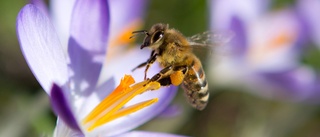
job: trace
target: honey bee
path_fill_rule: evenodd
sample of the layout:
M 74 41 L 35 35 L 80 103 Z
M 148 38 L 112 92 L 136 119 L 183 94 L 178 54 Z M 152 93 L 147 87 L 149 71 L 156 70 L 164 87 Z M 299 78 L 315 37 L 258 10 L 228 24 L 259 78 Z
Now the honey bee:
M 209 96 L 208 85 L 201 61 L 199 59 L 193 52 L 193 46 L 202 46 L 207 44 L 207 40 L 210 39 L 209 33 L 205 33 L 188 38 L 187 38 L 181 33 L 177 30 L 169 27 L 169 25 L 167 24 L 158 23 L 158 24 L 153 25 L 149 31 L 145 30 L 137 31 L 132 32 L 133 36 L 129 37 L 131 38 L 137 34 L 141 34 L 141 33 L 146 35 L 140 48 L 142 49 L 146 47 L 150 48 L 152 51 L 150 57 L 147 61 L 142 63 L 133 69 L 132 71 L 136 70 L 134 69 L 145 67 L 145 72 L 144 79 L 147 80 L 147 72 L 150 66 L 157 60 L 163 68 L 160 72 L 151 77 L 150 81 L 157 81 L 163 86 L 175 85 L 176 86 L 181 85 L 184 91 L 186 97 L 189 103 L 195 108 L 199 110 L 203 110 L 206 106 L 208 102 Z M 203 38 L 206 39 L 200 43 L 194 42 L 199 40 Z

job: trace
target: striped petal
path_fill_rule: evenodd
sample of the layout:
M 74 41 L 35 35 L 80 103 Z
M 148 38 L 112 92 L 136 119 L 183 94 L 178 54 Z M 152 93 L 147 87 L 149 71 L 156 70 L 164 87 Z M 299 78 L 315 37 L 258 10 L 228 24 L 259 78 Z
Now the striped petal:
M 67 64 L 66 59 L 57 35 L 49 19 L 36 7 L 34 5 L 28 4 L 19 12 L 17 19 L 17 33 L 22 52 L 30 68 L 37 79 L 46 92 L 49 93 L 53 82 L 57 83 L 59 85 L 63 85 L 68 81 Z

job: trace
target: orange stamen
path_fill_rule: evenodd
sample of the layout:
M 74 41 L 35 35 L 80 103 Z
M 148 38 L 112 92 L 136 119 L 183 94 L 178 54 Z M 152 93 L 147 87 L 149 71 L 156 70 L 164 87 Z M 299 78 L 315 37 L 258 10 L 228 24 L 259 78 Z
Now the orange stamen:
M 82 122 L 85 124 L 90 121 L 103 111 L 104 111 L 106 107 L 111 105 L 113 102 L 121 97 L 121 95 L 123 95 L 128 88 L 130 88 L 129 86 L 135 82 L 133 78 L 131 76 L 127 75 L 125 75 L 123 79 L 121 81 L 118 87 L 99 104 L 94 109 Z
M 118 111 L 114 113 L 115 114 L 110 117 L 108 118 L 110 119 L 106 119 L 106 122 L 108 122 L 120 117 L 130 114 L 142 109 L 155 103 L 158 101 L 158 98 L 153 98 L 155 99 L 152 99 L 145 101 L 139 103 L 125 108 L 121 109 Z
M 123 108 L 125 104 L 131 100 L 134 97 L 148 90 L 152 90 L 159 89 L 161 85 L 157 82 L 150 82 L 147 80 L 136 84 L 130 87 L 130 85 L 134 83 L 133 77 L 129 76 L 125 76 L 121 81 L 119 86 L 108 96 L 95 108 L 93 110 L 90 114 L 86 116 L 82 122 L 82 123 L 86 125 L 88 131 L 91 131 L 97 127 L 102 125 L 115 119 L 128 115 L 144 108 L 151 105 L 156 102 L 157 102 L 158 99 L 156 98 L 133 105 L 132 106 Z

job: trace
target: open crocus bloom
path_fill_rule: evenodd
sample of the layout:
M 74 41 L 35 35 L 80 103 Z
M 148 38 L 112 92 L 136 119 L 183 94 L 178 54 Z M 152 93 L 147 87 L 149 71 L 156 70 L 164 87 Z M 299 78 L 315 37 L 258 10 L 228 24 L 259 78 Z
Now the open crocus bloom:
M 284 9 L 280 11 L 272 12 L 266 12 L 268 7 L 268 0 L 264 1 L 256 0 L 246 0 L 246 2 L 241 1 L 238 5 L 231 0 L 212 0 L 211 3 L 211 20 L 213 29 L 225 29 L 234 31 L 236 35 L 230 43 L 232 49 L 231 54 L 224 58 L 218 66 L 211 70 L 212 77 L 216 78 L 217 84 L 221 84 L 225 86 L 236 85 L 236 86 L 243 85 L 255 93 L 267 97 L 281 97 L 281 99 L 288 98 L 301 101 L 316 101 L 319 96 L 317 83 L 319 81 L 313 70 L 299 63 L 299 57 L 304 46 L 304 39 L 306 34 L 304 26 L 292 9 Z
M 105 61 L 107 51 L 110 52 L 107 44 L 109 36 L 109 15 L 109 6 L 107 1 L 103 0 L 92 1 L 88 0 L 83 0 L 75 2 L 72 12 L 68 42 L 68 52 L 66 53 L 60 41 L 55 29 L 51 23 L 49 18 L 34 5 L 29 4 L 22 8 L 17 18 L 17 33 L 23 54 L 27 62 L 33 73 L 45 91 L 50 95 L 50 99 L 54 110 L 58 117 L 57 125 L 54 136 L 111 136 L 126 132 L 144 123 L 154 117 L 167 107 L 175 94 L 172 88 L 163 88 L 159 90 L 137 95 L 151 89 L 156 89 L 160 87 L 157 83 L 145 83 L 145 82 L 134 84 L 132 77 L 122 75 L 131 73 L 128 68 L 135 67 L 137 63 L 143 62 L 150 53 L 145 53 L 132 51 L 127 55 L 122 53 L 122 60 L 113 60 L 103 67 L 110 68 L 107 76 L 98 84 L 98 80 L 102 66 Z M 142 71 L 131 74 L 135 77 L 143 77 Z M 151 73 L 159 72 L 160 68 L 150 70 Z M 133 134 L 140 135 L 144 132 L 131 132 Z M 152 133 L 145 133 L 149 135 Z

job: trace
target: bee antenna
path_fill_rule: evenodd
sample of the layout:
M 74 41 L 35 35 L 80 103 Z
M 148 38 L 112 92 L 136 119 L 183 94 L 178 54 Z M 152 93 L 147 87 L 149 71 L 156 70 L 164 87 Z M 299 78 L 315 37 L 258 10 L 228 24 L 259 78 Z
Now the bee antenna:
M 130 39 L 137 36 L 141 34 L 145 34 L 145 35 L 149 36 L 149 32 L 148 34 L 147 30 L 141 30 L 137 31 L 133 31 L 132 34 L 133 34 L 130 38 Z
M 139 33 L 143 33 L 148 35 L 148 34 L 147 30 L 141 30 L 137 31 L 133 31 L 132 34 Z

